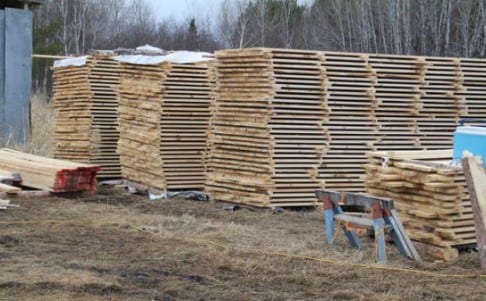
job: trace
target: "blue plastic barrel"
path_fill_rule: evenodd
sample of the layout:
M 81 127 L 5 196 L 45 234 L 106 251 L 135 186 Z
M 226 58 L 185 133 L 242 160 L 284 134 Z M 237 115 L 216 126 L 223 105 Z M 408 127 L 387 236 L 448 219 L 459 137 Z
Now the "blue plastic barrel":
M 471 153 L 476 156 L 481 156 L 483 160 L 483 164 L 486 168 L 486 127 L 470 126 L 459 126 L 456 130 L 454 134 L 454 138 L 453 155 L 454 160 L 461 160 L 464 151 L 467 151 Z

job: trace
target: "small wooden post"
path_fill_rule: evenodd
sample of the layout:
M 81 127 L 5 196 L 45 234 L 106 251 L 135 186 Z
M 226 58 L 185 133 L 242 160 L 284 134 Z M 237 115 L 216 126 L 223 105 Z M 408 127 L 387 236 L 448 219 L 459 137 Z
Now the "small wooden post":
M 483 165 L 475 157 L 466 157 L 462 159 L 462 164 L 468 187 L 468 189 L 472 206 L 477 239 L 478 251 L 481 269 L 486 270 L 486 174 Z

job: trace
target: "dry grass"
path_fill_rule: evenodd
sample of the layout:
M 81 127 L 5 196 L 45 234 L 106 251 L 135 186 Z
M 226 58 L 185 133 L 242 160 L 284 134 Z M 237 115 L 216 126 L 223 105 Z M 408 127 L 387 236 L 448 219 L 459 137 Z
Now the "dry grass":
M 336 247 L 324 246 L 321 212 L 315 211 L 289 212 L 274 215 L 267 211 L 252 212 L 244 209 L 234 212 L 226 211 L 216 204 L 174 200 L 152 202 L 143 197 L 127 195 L 123 190 L 104 189 L 97 195 L 68 199 L 57 198 L 31 201 L 19 201 L 21 208 L 0 212 L 0 220 L 9 223 L 1 225 L 0 242 L 0 299 L 17 300 L 286 300 L 483 300 L 486 292 L 483 279 L 442 278 L 396 271 L 386 271 L 262 254 L 258 250 L 279 251 L 358 263 L 373 263 L 372 242 L 366 241 L 366 250 L 359 252 L 352 250 L 341 235 L 337 237 Z M 403 258 L 390 245 L 388 266 L 425 270 L 443 273 L 477 273 L 477 254 L 462 254 L 455 263 L 417 265 Z M 24 224 L 19 221 L 62 220 L 70 222 Z M 155 235 L 139 231 L 132 226 L 152 231 Z M 205 242 L 209 240 L 223 244 L 225 248 Z
M 34 154 L 46 156 L 52 156 L 54 149 L 55 112 L 46 94 L 33 94 L 31 102 L 31 136 L 29 142 L 24 145 L 13 143 L 12 140 L 7 138 L 6 141 L 2 141 L 1 146 L 3 147 L 7 147 Z

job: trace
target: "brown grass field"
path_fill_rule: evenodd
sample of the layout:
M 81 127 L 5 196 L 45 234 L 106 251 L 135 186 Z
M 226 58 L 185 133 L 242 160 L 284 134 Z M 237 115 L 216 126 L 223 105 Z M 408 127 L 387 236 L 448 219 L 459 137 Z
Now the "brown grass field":
M 373 242 L 365 237 L 365 250 L 357 251 L 350 248 L 340 232 L 333 247 L 324 244 L 322 217 L 320 210 L 286 211 L 278 215 L 268 211 L 252 211 L 244 208 L 234 212 L 223 209 L 221 204 L 179 200 L 150 201 L 146 196 L 130 195 L 121 187 L 100 187 L 98 193 L 37 199 L 13 199 L 20 207 L 0 212 L 0 300 L 443 300 L 486 300 L 486 278 L 479 276 L 477 253 L 464 253 L 455 261 L 448 263 L 434 263 L 430 260 L 418 264 L 401 257 L 392 245 L 388 245 L 389 263 L 380 267 L 374 263 Z M 25 149 L 42 154 L 49 154 L 53 146 L 43 145 L 51 135 L 36 137 L 51 132 L 53 122 L 39 122 L 31 144 Z M 38 113 L 52 115 L 52 111 L 41 106 Z M 54 120 L 47 116 L 38 120 Z
M 24 145 L 18 145 L 14 143 L 7 138 L 6 141 L 0 141 L 0 146 L 14 148 L 19 150 L 36 154 L 50 156 L 54 150 L 54 140 L 55 112 L 50 103 L 48 103 L 48 96 L 41 94 L 34 94 L 31 101 L 31 138 L 28 144 Z
M 97 195 L 85 195 L 81 197 L 22 200 L 15 201 L 21 206 L 0 213 L 0 300 L 485 300 L 486 294 L 485 278 L 474 277 L 470 278 L 444 277 L 439 274 L 447 273 L 455 275 L 478 274 L 476 253 L 462 255 L 455 262 L 444 264 L 423 263 L 416 264 L 401 257 L 392 246 L 388 246 L 389 261 L 384 267 L 430 271 L 437 274 L 426 275 L 411 271 L 376 269 L 373 260 L 373 246 L 368 239 L 364 251 L 353 251 L 339 234 L 334 247 L 326 246 L 323 241 L 321 213 L 317 210 L 288 211 L 281 214 L 243 209 L 233 212 L 223 210 L 221 205 L 182 200 L 149 201 L 146 197 L 130 195 L 120 188 L 102 188 Z M 295 254 L 330 260 L 319 261 L 296 257 Z M 355 262 L 371 266 L 354 266 Z

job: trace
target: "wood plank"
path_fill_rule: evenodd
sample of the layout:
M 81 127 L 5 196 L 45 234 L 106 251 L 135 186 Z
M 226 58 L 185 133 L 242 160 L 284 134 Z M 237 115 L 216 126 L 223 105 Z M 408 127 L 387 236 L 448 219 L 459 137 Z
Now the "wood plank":
M 474 221 L 478 246 L 478 252 L 481 268 L 486 271 L 486 185 L 485 187 L 486 179 L 486 174 L 482 162 L 476 158 L 469 156 L 462 159 L 462 162 L 468 186 L 469 193 L 473 210 Z

